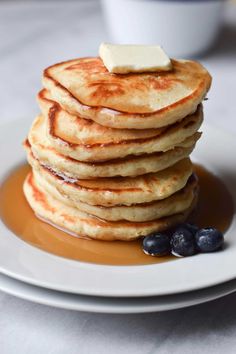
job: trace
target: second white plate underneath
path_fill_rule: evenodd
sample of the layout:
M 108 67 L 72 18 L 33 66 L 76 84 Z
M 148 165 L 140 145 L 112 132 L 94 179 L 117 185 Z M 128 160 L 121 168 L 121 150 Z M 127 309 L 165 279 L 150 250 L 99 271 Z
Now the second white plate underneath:
M 101 297 L 81 295 L 71 294 L 47 289 L 31 285 L 14 279 L 0 273 L 0 290 L 24 299 L 42 304 L 60 308 L 81 311 L 101 313 L 117 313 L 121 314 L 130 313 L 139 313 L 158 312 L 177 309 L 192 306 L 216 299 L 236 291 L 236 280 L 235 280 L 212 287 L 201 290 L 180 294 L 163 296 L 134 298 L 123 298 Z

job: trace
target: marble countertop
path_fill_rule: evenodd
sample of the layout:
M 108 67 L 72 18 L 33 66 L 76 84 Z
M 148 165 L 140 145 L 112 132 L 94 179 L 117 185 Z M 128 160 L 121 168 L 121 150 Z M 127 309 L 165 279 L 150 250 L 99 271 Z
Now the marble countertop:
M 159 313 L 136 315 L 107 315 L 82 313 L 56 309 L 28 302 L 0 292 L 0 354 L 38 354 L 47 353 L 92 354 L 121 353 L 125 354 L 182 353 L 224 353 L 236 353 L 236 294 L 202 305 L 186 309 Z M 0 1 L 0 72 L 1 76 L 0 89 L 0 126 L 8 121 L 24 117 L 34 117 L 38 110 L 35 97 L 41 86 L 40 75 L 43 69 L 52 63 L 79 56 L 95 55 L 100 42 L 109 39 L 103 21 L 99 2 L 92 0 L 76 1 Z M 206 121 L 234 134 L 236 133 L 236 106 L 235 102 L 236 82 L 236 6 L 232 4 L 227 6 L 225 14 L 225 23 L 218 41 L 212 51 L 200 59 L 213 75 L 213 86 L 208 96 L 209 100 L 205 102 L 205 116 Z

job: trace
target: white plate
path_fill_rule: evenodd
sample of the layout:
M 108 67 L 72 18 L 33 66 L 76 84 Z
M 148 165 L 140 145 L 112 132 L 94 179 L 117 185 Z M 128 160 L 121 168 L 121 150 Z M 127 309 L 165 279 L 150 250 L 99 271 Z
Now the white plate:
M 219 298 L 232 293 L 236 290 L 236 280 L 235 280 L 212 287 L 187 293 L 163 296 L 150 297 L 130 298 L 100 297 L 72 294 L 47 289 L 25 283 L 14 279 L 0 273 L 0 290 L 23 299 L 47 305 L 65 309 L 90 312 L 111 313 L 117 313 L 121 314 L 128 313 L 138 313 L 157 312 L 182 308 L 199 304 Z
M 0 224 L 0 272 L 26 282 L 51 289 L 80 294 L 102 296 L 116 296 L 133 297 L 163 295 L 189 291 L 215 285 L 232 279 L 236 277 L 236 219 L 235 214 L 231 226 L 226 235 L 228 246 L 224 251 L 212 254 L 204 254 L 179 260 L 156 265 L 134 266 L 111 266 L 97 265 L 64 259 L 42 251 L 23 242 L 7 229 L 3 223 Z M 236 166 L 233 160 L 236 149 L 236 143 L 234 138 L 212 127 L 204 125 L 202 129 L 204 132 L 203 137 L 198 144 L 194 155 L 201 163 L 221 177 L 230 190 L 234 203 L 236 200 L 236 190 L 235 186 Z M 10 170 L 23 159 L 24 153 L 21 147 L 21 143 L 30 125 L 30 121 L 24 120 L 1 126 L 0 135 L 0 154 L 1 168 L 0 175 L 1 181 Z

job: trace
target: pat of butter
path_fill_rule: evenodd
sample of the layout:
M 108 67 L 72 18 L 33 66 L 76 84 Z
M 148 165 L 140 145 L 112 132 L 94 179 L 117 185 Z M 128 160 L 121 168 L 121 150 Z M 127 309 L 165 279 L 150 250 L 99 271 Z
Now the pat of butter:
M 109 72 L 114 73 L 121 74 L 125 74 L 133 72 L 145 72 L 166 71 L 171 70 L 171 60 L 166 54 L 161 47 L 156 45 L 152 46 L 146 45 L 117 45 L 106 43 L 101 43 L 99 50 L 99 54 L 105 66 Z

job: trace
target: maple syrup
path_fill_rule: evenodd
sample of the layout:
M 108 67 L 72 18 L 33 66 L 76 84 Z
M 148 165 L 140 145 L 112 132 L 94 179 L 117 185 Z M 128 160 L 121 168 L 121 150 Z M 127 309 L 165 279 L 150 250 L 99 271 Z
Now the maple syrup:
M 120 241 L 109 242 L 83 239 L 74 237 L 38 219 L 34 214 L 27 202 L 24 196 L 22 186 L 25 178 L 30 169 L 29 165 L 23 165 L 14 170 L 9 176 L 3 184 L 0 191 L 0 216 L 8 228 L 23 240 L 47 252 L 70 259 L 99 264 L 118 265 L 138 265 L 159 263 L 171 260 L 176 260 L 177 258 L 172 256 L 160 257 L 153 257 L 145 255 L 142 250 L 141 244 L 141 240 L 128 242 Z M 191 217 L 190 221 L 196 223 L 199 227 L 210 226 L 215 227 L 225 233 L 231 222 L 234 210 L 232 199 L 226 187 L 220 179 L 199 165 L 195 165 L 195 171 L 199 177 L 200 191 L 199 203 L 197 209 Z

